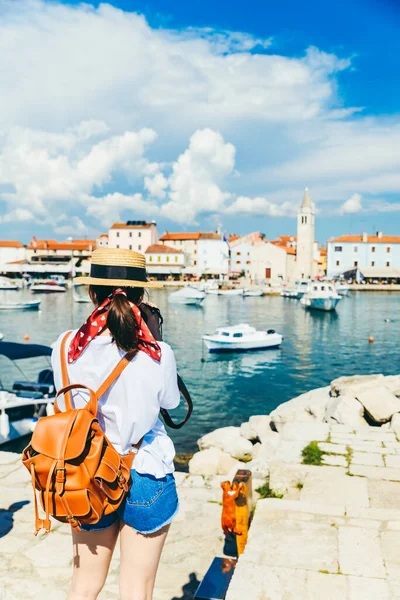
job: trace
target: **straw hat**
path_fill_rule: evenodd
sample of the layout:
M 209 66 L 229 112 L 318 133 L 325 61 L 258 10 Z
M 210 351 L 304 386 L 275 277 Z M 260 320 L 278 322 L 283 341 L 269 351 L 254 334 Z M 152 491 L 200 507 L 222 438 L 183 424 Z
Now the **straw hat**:
M 91 285 L 97 285 L 119 287 L 162 288 L 160 283 L 148 281 L 147 277 L 145 255 L 131 250 L 108 248 L 98 248 L 92 254 L 90 276 L 83 276 L 75 278 L 73 282 Z

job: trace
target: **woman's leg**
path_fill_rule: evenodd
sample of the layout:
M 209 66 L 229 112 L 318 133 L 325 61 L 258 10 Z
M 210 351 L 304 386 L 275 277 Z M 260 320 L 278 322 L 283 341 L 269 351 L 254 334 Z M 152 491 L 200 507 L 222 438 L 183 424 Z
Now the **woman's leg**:
M 120 600 L 152 600 L 153 591 L 156 574 L 161 554 L 170 526 L 168 525 L 153 534 L 143 535 L 137 532 L 129 526 L 121 522 L 120 539 L 121 550 L 120 569 Z
M 119 520 L 107 528 L 100 531 L 85 531 L 77 532 L 73 530 L 72 534 L 74 554 L 73 577 L 69 593 L 67 600 L 80 600 L 83 598 L 87 600 L 95 600 L 98 596 L 103 587 L 106 580 L 112 556 L 119 533 Z

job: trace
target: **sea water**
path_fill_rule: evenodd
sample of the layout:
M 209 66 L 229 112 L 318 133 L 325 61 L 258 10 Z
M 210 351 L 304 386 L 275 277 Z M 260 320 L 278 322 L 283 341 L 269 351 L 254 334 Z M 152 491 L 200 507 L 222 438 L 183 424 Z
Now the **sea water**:
M 243 298 L 239 296 L 231 297 L 207 296 L 201 307 L 168 304 L 169 290 L 151 291 L 150 300 L 159 306 L 164 318 L 164 339 L 174 348 L 179 372 L 190 391 L 194 404 L 193 416 L 183 429 L 172 433 L 178 452 L 193 452 L 196 448 L 196 440 L 202 435 L 218 427 L 240 424 L 252 415 L 267 414 L 281 403 L 314 388 L 328 385 L 332 379 L 344 375 L 382 373 L 387 375 L 400 373 L 400 294 L 380 292 L 354 292 L 339 303 L 337 312 L 327 313 L 305 310 L 298 301 L 275 296 Z M 77 327 L 86 319 L 91 309 L 91 305 L 74 303 L 70 289 L 64 294 L 33 295 L 27 289 L 20 292 L 0 292 L 0 302 L 34 298 L 42 300 L 40 312 L 22 312 L 0 311 L 0 330 L 7 341 L 24 342 L 24 336 L 28 334 L 30 343 L 50 344 L 65 330 Z M 274 329 L 285 337 L 280 349 L 221 354 L 209 354 L 202 342 L 202 334 L 213 332 L 217 327 L 247 323 L 259 329 Z M 0 378 L 5 388 L 15 380 L 22 376 L 7 358 L 0 357 Z M 26 374 L 35 378 L 39 370 L 45 366 L 45 358 L 19 362 Z M 177 421 L 185 415 L 183 405 L 172 414 Z M 372 335 L 374 343 L 368 343 Z

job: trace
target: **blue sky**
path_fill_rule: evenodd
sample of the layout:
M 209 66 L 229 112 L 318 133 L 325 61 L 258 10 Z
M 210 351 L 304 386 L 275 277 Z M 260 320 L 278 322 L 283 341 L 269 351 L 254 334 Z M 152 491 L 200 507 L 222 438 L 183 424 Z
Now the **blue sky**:
M 105 4 L 24 0 L 11 4 L 0 0 L 0 34 L 4 42 L 0 51 L 0 83 L 9 93 L 0 100 L 0 237 L 27 240 L 35 233 L 39 237 L 94 236 L 118 218 L 156 218 L 160 231 L 221 227 L 225 231 L 243 233 L 257 229 L 269 236 L 295 232 L 295 213 L 307 184 L 317 210 L 317 237 L 321 243 L 333 235 L 379 230 L 400 235 L 400 160 L 399 77 L 400 38 L 398 31 L 400 8 L 393 0 L 365 0 L 326 2 L 285 0 L 278 3 L 263 1 L 122 1 Z

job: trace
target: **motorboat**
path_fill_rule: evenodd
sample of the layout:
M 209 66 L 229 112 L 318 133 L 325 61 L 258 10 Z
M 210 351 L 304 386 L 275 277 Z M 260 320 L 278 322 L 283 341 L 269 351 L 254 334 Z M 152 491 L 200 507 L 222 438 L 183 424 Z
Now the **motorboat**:
M 39 310 L 41 302 L 40 300 L 38 301 L 34 301 L 10 303 L 6 303 L 4 302 L 0 303 L 0 310 Z
M 0 380 L 0 446 L 6 443 L 32 433 L 39 417 L 53 413 L 53 404 L 55 393 L 53 374 L 49 364 L 48 368 L 41 370 L 36 381 L 30 381 L 23 372 L 17 361 L 31 358 L 46 357 L 48 361 L 52 351 L 51 347 L 35 344 L 23 344 L 0 341 L 0 354 L 12 361 L 15 366 L 24 378 L 14 382 L 11 389 L 5 389 Z
M 293 288 L 289 288 L 285 290 L 286 292 L 285 296 L 291 298 L 300 300 L 303 297 L 307 290 L 309 285 L 309 281 L 307 280 L 299 280 L 295 282 L 295 286 Z M 285 295 L 283 294 L 281 293 L 281 295 Z
M 89 295 L 86 295 L 84 296 L 77 293 L 73 289 L 73 298 L 75 302 L 80 303 L 92 303 L 92 301 Z
M 57 275 L 50 275 L 49 280 L 52 281 L 56 282 L 59 285 L 66 287 L 67 283 L 65 276 L 55 274 Z
M 210 352 L 237 351 L 241 351 L 254 350 L 279 347 L 282 344 L 283 336 L 271 329 L 264 331 L 259 331 L 247 324 L 240 324 L 235 326 L 223 327 L 217 329 L 213 335 L 206 334 L 202 338 L 206 346 Z
M 350 287 L 346 284 L 339 281 L 336 281 L 335 284 L 335 288 L 337 292 L 339 295 L 344 297 L 348 296 L 350 291 Z
M 190 286 L 188 286 L 170 294 L 168 298 L 169 303 L 183 304 L 188 305 L 200 305 L 206 297 L 206 293 L 203 291 L 194 288 Z
M 243 296 L 244 289 L 240 288 L 226 288 L 220 287 L 222 288 L 214 289 L 208 289 L 206 294 L 221 296 Z
M 314 281 L 309 284 L 308 290 L 300 300 L 301 304 L 306 308 L 323 311 L 332 311 L 336 309 L 337 305 L 342 298 L 331 283 Z
M 0 290 L 18 290 L 20 287 L 16 282 L 12 280 L 2 276 L 1 278 L 0 276 Z
M 260 297 L 264 295 L 264 291 L 261 289 L 245 289 L 243 292 L 243 296 L 246 297 Z
M 66 289 L 65 287 L 52 280 L 48 280 L 41 283 L 36 283 L 32 285 L 30 289 L 32 293 L 65 293 Z

